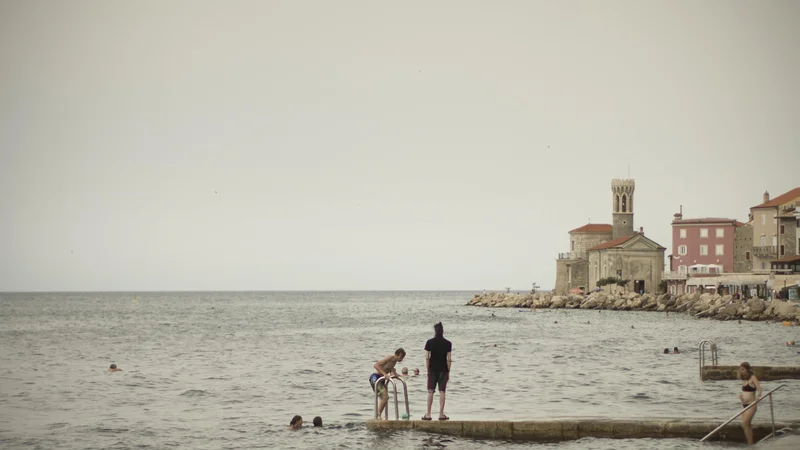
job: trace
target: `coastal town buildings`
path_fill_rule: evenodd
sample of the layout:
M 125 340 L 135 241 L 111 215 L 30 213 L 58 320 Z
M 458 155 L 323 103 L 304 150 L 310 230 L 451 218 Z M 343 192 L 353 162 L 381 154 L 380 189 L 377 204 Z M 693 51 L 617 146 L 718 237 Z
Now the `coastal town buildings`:
M 630 281 L 625 289 L 640 292 L 655 292 L 661 280 L 665 248 L 645 236 L 643 228 L 634 233 L 634 200 L 635 182 L 631 179 L 614 179 L 611 184 L 612 192 L 612 224 L 588 224 L 570 231 L 570 252 L 558 254 L 555 292 L 560 295 L 579 290 L 584 292 L 595 289 L 600 278 L 614 277 Z
M 800 247 L 800 241 L 797 234 L 798 220 L 795 213 L 800 202 L 800 186 L 772 199 L 767 191 L 763 194 L 762 203 L 750 208 L 750 214 L 753 236 L 753 272 L 769 273 L 771 269 L 771 262 L 790 256 L 797 255 Z
M 669 257 L 669 269 L 664 275 L 668 291 L 673 294 L 701 291 L 706 292 L 720 292 L 767 298 L 788 284 L 796 283 L 800 274 L 800 210 L 800 186 L 770 200 L 769 192 L 764 193 L 760 204 L 750 208 L 748 223 L 744 224 L 733 219 L 704 218 L 700 219 L 684 219 L 681 212 L 676 214 L 672 223 L 673 231 L 672 253 Z

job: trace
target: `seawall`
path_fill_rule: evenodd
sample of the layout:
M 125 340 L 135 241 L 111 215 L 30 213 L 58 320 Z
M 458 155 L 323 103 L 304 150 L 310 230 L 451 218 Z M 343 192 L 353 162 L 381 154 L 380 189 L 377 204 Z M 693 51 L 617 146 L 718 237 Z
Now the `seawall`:
M 485 307 L 505 307 L 538 309 L 542 308 L 559 309 L 587 309 L 666 312 L 686 313 L 695 317 L 722 320 L 753 320 L 780 321 L 787 325 L 800 324 L 800 309 L 792 301 L 778 300 L 765 301 L 761 299 L 737 300 L 728 295 L 722 296 L 711 294 L 686 294 L 678 296 L 667 294 L 658 295 L 629 293 L 622 295 L 614 295 L 603 292 L 594 292 L 588 295 L 574 294 L 562 296 L 541 292 L 534 294 L 488 293 L 475 295 L 466 305 Z

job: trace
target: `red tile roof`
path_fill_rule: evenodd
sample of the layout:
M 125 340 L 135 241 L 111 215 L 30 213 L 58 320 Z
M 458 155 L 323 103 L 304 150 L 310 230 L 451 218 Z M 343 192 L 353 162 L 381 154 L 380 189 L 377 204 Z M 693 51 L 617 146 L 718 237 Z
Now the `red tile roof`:
M 694 219 L 683 219 L 673 220 L 672 224 L 697 224 L 720 223 L 725 223 L 738 224 L 735 226 L 741 226 L 742 224 L 734 219 L 724 218 L 696 218 Z
M 793 256 L 786 256 L 777 260 L 774 260 L 770 262 L 772 263 L 791 263 L 800 262 L 800 255 L 795 255 Z
M 800 186 L 774 198 L 769 201 L 753 207 L 750 209 L 757 208 L 776 207 L 795 199 L 800 197 Z
M 568 233 L 578 232 L 585 233 L 612 233 L 613 229 L 612 225 L 608 224 L 587 224 L 583 226 L 572 230 Z
M 638 235 L 638 233 L 634 233 L 634 234 L 607 241 L 596 246 L 589 250 L 599 250 L 611 248 L 626 242 L 634 237 Z

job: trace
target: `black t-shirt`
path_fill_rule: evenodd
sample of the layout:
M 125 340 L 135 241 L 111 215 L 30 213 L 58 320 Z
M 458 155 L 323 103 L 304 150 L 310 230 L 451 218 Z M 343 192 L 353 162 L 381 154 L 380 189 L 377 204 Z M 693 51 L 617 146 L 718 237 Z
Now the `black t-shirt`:
M 448 372 L 447 361 L 447 354 L 452 351 L 452 345 L 450 341 L 440 336 L 436 336 L 426 342 L 424 350 L 431 352 L 429 367 L 430 372 Z

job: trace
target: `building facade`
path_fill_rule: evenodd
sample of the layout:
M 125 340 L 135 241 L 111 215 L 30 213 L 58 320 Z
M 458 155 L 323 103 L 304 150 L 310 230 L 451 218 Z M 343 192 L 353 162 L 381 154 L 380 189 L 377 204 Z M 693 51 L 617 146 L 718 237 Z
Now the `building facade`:
M 573 289 L 580 289 L 585 292 L 589 288 L 588 267 L 588 250 L 593 247 L 611 239 L 612 233 L 612 224 L 587 224 L 569 232 L 570 246 L 569 252 L 559 254 L 557 264 L 557 278 L 555 286 L 556 295 L 564 295 Z
M 720 218 L 706 218 L 684 219 L 681 213 L 677 213 L 672 223 L 672 254 L 670 260 L 670 271 L 682 273 L 723 273 L 736 271 L 734 265 L 736 250 L 735 238 L 737 229 L 745 224 L 732 219 Z
M 753 272 L 759 273 L 770 272 L 771 268 L 771 262 L 789 256 L 797 256 L 800 245 L 797 235 L 798 221 L 795 215 L 800 199 L 800 186 L 772 199 L 767 191 L 763 194 L 762 203 L 750 208 L 750 223 L 752 227 L 753 243 L 752 257 L 753 261 Z

